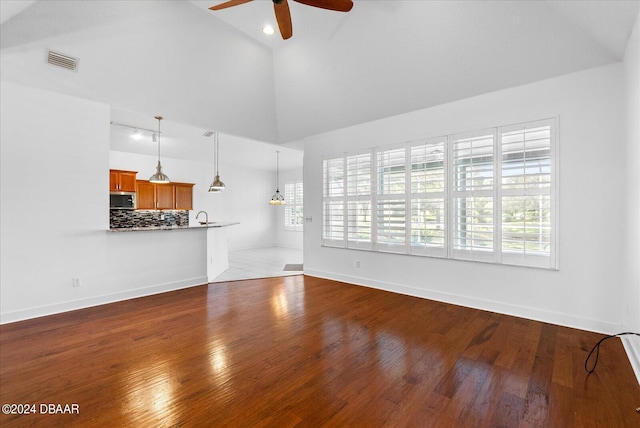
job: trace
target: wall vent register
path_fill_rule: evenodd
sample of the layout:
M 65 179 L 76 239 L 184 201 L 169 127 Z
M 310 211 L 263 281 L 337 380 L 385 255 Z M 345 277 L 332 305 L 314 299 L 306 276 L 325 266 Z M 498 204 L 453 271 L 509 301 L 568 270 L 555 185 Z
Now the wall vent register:
M 77 59 L 69 56 L 65 55 L 52 51 L 48 51 L 47 62 L 52 65 L 63 68 L 73 71 L 77 71 L 78 61 Z

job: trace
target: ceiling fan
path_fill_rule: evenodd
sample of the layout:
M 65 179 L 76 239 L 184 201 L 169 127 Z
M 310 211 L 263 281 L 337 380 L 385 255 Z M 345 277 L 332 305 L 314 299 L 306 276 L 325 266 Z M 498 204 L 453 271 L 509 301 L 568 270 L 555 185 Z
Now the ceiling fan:
M 286 0 L 272 0 L 274 4 L 274 9 L 280 32 L 283 39 L 289 39 L 292 35 L 292 24 L 289 6 Z M 352 0 L 293 0 L 299 3 L 324 9 L 332 10 L 336 11 L 347 12 L 351 10 L 353 6 Z M 211 10 L 219 10 L 246 3 L 253 0 L 231 0 L 209 8 Z

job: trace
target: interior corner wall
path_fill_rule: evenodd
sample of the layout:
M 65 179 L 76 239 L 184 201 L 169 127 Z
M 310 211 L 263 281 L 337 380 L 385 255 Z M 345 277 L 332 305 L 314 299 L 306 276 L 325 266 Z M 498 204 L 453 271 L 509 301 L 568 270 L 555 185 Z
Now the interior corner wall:
M 624 273 L 627 234 L 622 225 L 625 218 L 625 106 L 623 65 L 618 63 L 487 94 L 306 138 L 304 164 L 305 216 L 313 216 L 313 222 L 305 224 L 304 239 L 305 274 L 348 282 L 426 298 L 589 330 L 609 333 L 618 332 L 624 322 L 620 307 L 625 298 Z M 559 270 L 550 270 L 322 247 L 322 156 L 460 132 L 550 118 L 558 117 L 559 170 L 558 231 Z
M 640 14 L 627 44 L 624 60 L 626 107 L 626 195 L 625 199 L 627 204 L 626 213 L 625 230 L 627 234 L 626 250 L 625 254 L 626 268 L 625 282 L 626 286 L 625 297 L 621 305 L 624 315 L 624 326 L 623 330 L 640 333 L 640 195 Z M 623 341 L 638 380 L 640 383 L 640 337 L 634 336 L 626 336 Z
M 626 200 L 628 204 L 627 210 L 626 229 L 630 237 L 627 241 L 627 259 L 629 275 L 629 298 L 625 300 L 625 323 L 627 328 L 640 333 L 640 225 L 639 221 L 640 203 L 640 15 L 639 15 L 627 46 L 624 63 L 626 92 L 627 146 L 627 175 L 626 183 L 627 195 Z

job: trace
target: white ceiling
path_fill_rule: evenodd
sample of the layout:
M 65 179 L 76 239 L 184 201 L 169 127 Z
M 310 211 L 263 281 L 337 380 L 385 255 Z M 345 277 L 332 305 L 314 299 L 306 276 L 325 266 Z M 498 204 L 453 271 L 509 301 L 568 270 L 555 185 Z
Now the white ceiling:
M 269 38 L 260 32 L 263 24 L 274 18 L 271 0 L 258 0 L 214 13 L 206 8 L 222 1 L 143 1 L 41 0 L 16 6 L 2 0 L 2 78 L 108 103 L 117 110 L 139 112 L 151 117 L 157 114 L 197 129 L 217 129 L 224 133 L 272 143 L 298 142 L 307 136 L 568 73 L 621 61 L 627 40 L 638 15 L 640 1 L 487 1 L 355 0 L 353 10 L 347 13 L 327 11 L 289 1 L 294 29 L 293 38 L 283 42 L 277 33 Z M 78 73 L 55 70 L 42 62 L 48 48 L 80 58 Z

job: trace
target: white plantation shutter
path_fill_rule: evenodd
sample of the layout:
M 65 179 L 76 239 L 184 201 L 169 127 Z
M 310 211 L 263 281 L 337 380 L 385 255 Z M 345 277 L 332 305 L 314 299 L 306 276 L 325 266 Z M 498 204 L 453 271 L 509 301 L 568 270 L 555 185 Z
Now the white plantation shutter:
M 372 211 L 372 167 L 372 152 L 370 152 L 346 157 L 347 159 L 347 228 L 348 232 L 347 241 L 348 248 L 372 249 L 372 221 L 374 214 Z
M 494 261 L 494 162 L 495 130 L 487 130 L 478 132 L 453 135 L 451 139 L 452 201 L 452 251 L 451 256 L 456 259 Z
M 446 257 L 447 253 L 446 236 L 446 206 L 445 191 L 446 187 L 445 162 L 446 136 L 419 143 L 415 143 L 410 146 L 410 163 L 411 167 L 410 180 L 410 253 L 416 255 L 428 255 L 442 257 Z
M 323 161 L 323 181 L 324 185 L 323 194 L 324 197 L 340 197 L 344 196 L 344 158 L 336 158 Z
M 500 167 L 501 225 L 500 238 L 502 263 L 540 267 L 555 268 L 555 241 L 553 237 L 552 217 L 555 189 L 552 177 L 552 157 L 555 135 L 555 120 L 547 120 L 500 128 Z
M 407 151 L 406 147 L 400 147 L 377 152 L 377 190 L 376 213 L 376 239 L 378 251 L 393 252 L 399 252 L 403 253 L 407 251 L 407 211 L 406 188 Z
M 293 183 L 285 183 L 284 192 L 284 196 L 286 204 L 284 209 L 285 213 L 285 229 L 302 230 L 303 226 L 303 182 L 295 182 Z
M 406 242 L 406 202 L 404 198 L 402 199 L 388 199 L 378 200 L 377 205 L 377 242 L 379 251 L 398 252 L 405 252 Z
M 323 245 L 330 246 L 345 246 L 345 230 L 346 226 L 345 219 L 345 157 L 337 158 L 323 160 Z

